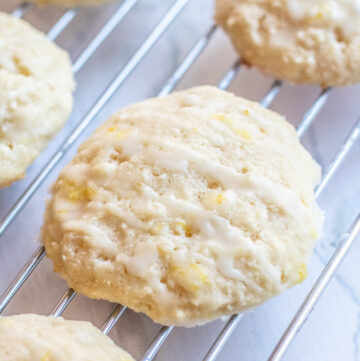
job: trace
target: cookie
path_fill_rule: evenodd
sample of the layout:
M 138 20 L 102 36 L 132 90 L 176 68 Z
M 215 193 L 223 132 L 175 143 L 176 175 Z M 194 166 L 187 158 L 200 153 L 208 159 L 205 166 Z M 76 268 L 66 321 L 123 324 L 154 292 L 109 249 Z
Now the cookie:
M 74 81 L 68 54 L 50 41 L 41 33 L 25 22 L 4 13 L 0 13 L 0 187 L 8 186 L 13 182 L 24 177 L 28 167 L 65 123 L 72 109 L 72 94 L 74 87 Z
M 320 168 L 300 144 L 295 131 L 281 116 L 254 103 L 213 87 L 206 86 L 175 93 L 166 97 L 151 99 L 125 108 L 114 115 L 81 145 L 74 159 L 62 172 L 52 188 L 52 196 L 47 205 L 42 233 L 47 256 L 53 260 L 55 270 L 76 290 L 90 297 L 117 302 L 144 313 L 160 324 L 191 326 L 207 322 L 221 316 L 240 312 L 257 305 L 300 282 L 306 277 L 306 261 L 321 231 L 323 216 L 314 199 L 313 190 L 320 177 Z
M 102 359 L 108 361 L 134 361 L 130 355 L 119 347 L 107 336 L 103 334 L 89 322 L 77 321 L 69 321 L 62 318 L 49 317 L 32 314 L 25 314 L 8 317 L 0 317 L 0 361 L 98 361 Z
M 110 2 L 116 0 L 31 0 L 39 5 L 43 5 L 52 4 L 68 8 L 78 6 L 84 6 L 101 5 L 99 4 Z
M 317 84 L 323 87 L 349 85 L 360 81 L 360 4 L 354 0 L 237 0 L 216 0 L 216 21 L 228 34 L 238 52 L 246 64 L 253 65 L 278 78 L 284 79 L 297 83 L 310 83 Z

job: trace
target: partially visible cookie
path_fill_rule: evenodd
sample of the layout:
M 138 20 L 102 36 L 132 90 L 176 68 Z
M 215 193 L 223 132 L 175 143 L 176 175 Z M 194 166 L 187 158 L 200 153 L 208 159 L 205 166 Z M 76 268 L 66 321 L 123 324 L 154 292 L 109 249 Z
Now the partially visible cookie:
M 0 361 L 97 361 L 101 360 L 112 361 L 134 361 L 130 355 L 119 347 L 108 337 L 90 323 L 81 321 L 71 321 L 60 318 L 41 316 L 33 314 L 25 314 L 7 317 L 0 317 Z
M 4 13 L 0 13 L 0 187 L 8 186 L 13 182 L 24 177 L 27 168 L 64 124 L 70 113 L 73 104 L 72 95 L 74 87 L 74 81 L 68 54 L 50 41 L 44 35 L 22 20 L 10 16 Z
M 212 87 L 198 87 L 159 98 L 155 98 L 124 108 L 109 119 L 80 147 L 74 159 L 61 173 L 52 190 L 52 196 L 47 205 L 42 235 L 47 255 L 53 260 L 55 271 L 60 273 L 72 288 L 88 296 L 117 302 L 145 313 L 158 323 L 191 326 L 248 309 L 300 282 L 306 277 L 306 263 L 316 239 L 320 236 L 323 216 L 314 199 L 313 189 L 320 177 L 320 168 L 300 144 L 294 128 L 279 115 L 257 104 Z
M 101 5 L 99 4 L 110 2 L 116 0 L 31 0 L 31 1 L 41 5 L 52 4 L 70 8 L 71 7 L 80 6 L 84 6 Z
M 230 0 L 216 0 L 216 21 L 228 34 L 243 60 L 248 64 L 255 66 L 276 77 L 298 83 L 313 83 L 324 87 L 349 85 L 360 81 L 360 3 L 354 0 Z

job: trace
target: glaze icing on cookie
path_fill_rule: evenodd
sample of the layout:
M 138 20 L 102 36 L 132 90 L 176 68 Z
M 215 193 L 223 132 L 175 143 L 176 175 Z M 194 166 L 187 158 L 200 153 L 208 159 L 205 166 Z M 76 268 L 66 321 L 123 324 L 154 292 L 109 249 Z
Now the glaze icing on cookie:
M 61 173 L 52 190 L 52 197 L 48 202 L 42 234 L 47 254 L 54 262 L 55 271 L 59 272 L 73 288 L 87 296 L 115 301 L 146 314 L 159 323 L 192 326 L 254 307 L 306 278 L 306 263 L 315 241 L 321 234 L 323 216 L 314 199 L 313 190 L 320 177 L 320 168 L 300 144 L 293 128 L 281 116 L 254 103 L 211 87 L 199 87 L 129 106 L 112 116 L 80 147 L 74 159 Z

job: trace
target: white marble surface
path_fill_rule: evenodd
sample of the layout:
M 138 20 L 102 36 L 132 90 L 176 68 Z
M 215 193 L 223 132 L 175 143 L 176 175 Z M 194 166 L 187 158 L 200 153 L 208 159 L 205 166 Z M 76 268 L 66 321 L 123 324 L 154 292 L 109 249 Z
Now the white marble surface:
M 38 246 L 36 240 L 42 221 L 42 216 L 47 190 L 60 170 L 71 158 L 80 142 L 114 111 L 126 104 L 155 95 L 196 41 L 208 28 L 212 21 L 212 0 L 190 0 L 189 5 L 88 128 L 44 183 L 0 241 L 0 293 L 2 293 L 24 263 Z M 360 141 L 318 200 L 326 213 L 325 235 L 318 243 L 310 264 L 310 278 L 301 285 L 270 301 L 244 317 L 220 356 L 219 360 L 261 361 L 266 359 L 331 254 L 341 234 L 345 232 L 360 208 Z M 358 239 L 338 273 L 285 356 L 285 361 L 360 361 L 360 245 Z M 76 105 L 70 120 L 64 129 L 30 168 L 26 178 L 7 189 L 0 190 L 0 217 L 2 217 L 55 151 L 77 122 L 83 117 L 114 75 L 127 61 L 174 0 L 140 0 L 137 5 L 77 76 Z M 326 167 L 360 114 L 360 86 L 355 86 L 333 91 L 329 101 L 302 141 L 324 168 Z M 3 314 L 30 312 L 47 314 L 66 289 L 65 283 L 53 273 L 50 261 L 43 261 L 6 309 Z M 176 328 L 161 350 L 157 359 L 162 361 L 201 360 L 224 323 L 219 321 L 192 329 Z M 224 35 L 218 31 L 206 50 L 178 86 L 183 88 L 197 84 L 216 84 L 237 57 Z M 121 2 L 117 2 L 105 6 L 81 10 L 56 42 L 70 51 L 72 58 L 76 58 Z M 118 343 L 139 359 L 160 327 L 144 316 L 127 310 L 109 335 Z M 286 115 L 289 121 L 296 124 L 319 91 L 317 87 L 285 85 L 271 107 Z M 91 300 L 78 295 L 65 312 L 65 318 L 89 320 L 100 326 L 113 306 L 107 302 Z M 264 95 L 272 80 L 256 71 L 243 68 L 230 87 L 236 94 L 258 100 Z M 25 19 L 46 32 L 64 11 L 53 6 L 41 9 L 34 8 L 26 14 Z M 11 12 L 16 4 L 10 0 L 0 0 L 0 9 Z

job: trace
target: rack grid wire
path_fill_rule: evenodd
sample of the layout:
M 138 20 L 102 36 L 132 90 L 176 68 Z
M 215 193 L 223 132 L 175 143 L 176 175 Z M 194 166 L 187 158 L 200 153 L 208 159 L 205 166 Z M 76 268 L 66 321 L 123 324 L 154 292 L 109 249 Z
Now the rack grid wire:
M 162 36 L 182 12 L 191 0 L 175 0 L 143 42 L 123 67 L 116 75 L 88 112 L 72 130 L 70 135 L 50 158 L 48 162 L 33 179 L 30 184 L 17 199 L 0 222 L 0 236 L 1 238 L 33 196 L 46 178 L 51 174 L 55 167 L 75 143 L 80 136 L 128 78 L 136 69 Z M 334 275 L 336 271 L 359 234 L 360 230 L 360 214 L 358 214 L 351 226 L 341 239 L 336 249 L 280 339 L 269 356 L 268 361 L 279 361 L 282 357 L 299 331 Z M 140 0 L 122 0 L 116 10 L 73 63 L 73 72 L 77 74 Z M 170 77 L 165 83 L 157 95 L 162 96 L 166 95 L 173 91 L 205 49 L 216 32 L 217 26 L 212 24 L 207 31 L 200 37 Z M 321 181 L 315 191 L 315 196 L 319 197 L 353 148 L 360 136 L 360 118 L 359 118 L 324 173 Z M 44 246 L 40 246 L 19 273 L 0 298 L 0 314 L 4 310 L 20 288 L 45 256 Z M 300 138 L 305 134 L 327 102 L 333 89 L 329 88 L 321 91 L 303 116 L 297 127 L 297 132 Z M 240 314 L 230 317 L 204 357 L 203 361 L 211 361 L 215 360 L 228 340 L 243 316 Z M 174 328 L 163 326 L 142 356 L 141 361 L 150 361 L 154 359 L 163 344 Z M 71 9 L 64 12 L 47 33 L 48 39 L 55 41 L 77 15 L 80 9 Z M 101 326 L 102 333 L 108 334 L 126 310 L 126 306 L 116 305 L 113 310 Z M 50 314 L 57 317 L 61 315 L 77 294 L 74 290 L 68 289 L 54 307 Z M 221 89 L 227 89 L 237 75 L 242 66 L 240 58 L 231 66 L 217 86 Z M 275 79 L 260 103 L 265 107 L 269 107 L 283 86 L 283 82 Z M 13 16 L 20 18 L 35 6 L 28 3 L 23 3 L 12 12 Z

